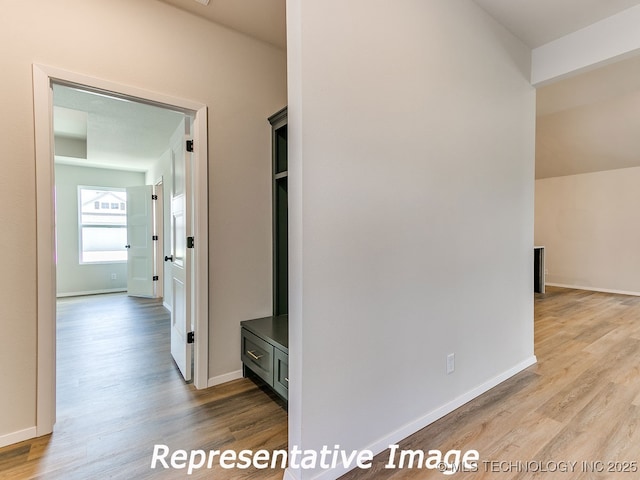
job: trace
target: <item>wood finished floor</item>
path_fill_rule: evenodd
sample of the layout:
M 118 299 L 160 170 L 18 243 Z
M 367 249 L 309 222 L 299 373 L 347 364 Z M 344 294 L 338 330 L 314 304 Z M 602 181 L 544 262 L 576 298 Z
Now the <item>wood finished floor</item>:
M 402 449 L 424 450 L 477 449 L 481 455 L 479 471 L 448 476 L 422 469 L 384 470 L 388 452 L 378 455 L 371 470 L 353 470 L 341 480 L 380 479 L 534 479 L 591 480 L 640 478 L 640 473 L 585 473 L 581 461 L 617 461 L 640 462 L 640 298 L 550 287 L 545 295 L 535 295 L 535 351 L 538 363 L 400 443 Z M 201 392 L 181 383 L 164 347 L 143 348 L 141 343 L 166 335 L 167 316 L 154 302 L 118 298 L 126 312 L 112 319 L 102 304 L 83 307 L 83 314 L 71 315 L 75 300 L 65 300 L 60 304 L 59 340 L 71 346 L 59 350 L 59 420 L 54 435 L 0 449 L 0 479 L 187 478 L 184 472 L 151 472 L 148 467 L 153 443 L 165 443 L 176 448 L 283 448 L 286 444 L 286 413 L 270 396 L 245 379 Z M 526 462 L 577 461 L 574 473 L 539 473 L 511 471 L 491 471 L 482 461 Z M 282 471 L 224 472 L 218 471 L 196 473 L 190 478 L 282 478 Z M 89 318 L 98 328 L 86 328 L 81 318 Z M 116 329 L 108 328 L 106 322 L 116 322 Z
M 546 294 L 535 294 L 535 351 L 538 363 L 401 442 L 400 449 L 423 450 L 475 449 L 481 454 L 478 472 L 460 472 L 451 476 L 424 469 L 385 470 L 384 465 L 389 456 L 388 450 L 377 456 L 371 469 L 348 472 L 341 480 L 454 478 L 459 479 L 496 479 L 523 480 L 527 479 L 570 480 L 639 479 L 640 473 L 586 472 L 581 462 L 613 462 L 635 462 L 640 470 L 640 298 L 636 297 L 554 288 L 548 288 Z M 555 468 L 547 462 L 564 462 L 577 461 L 576 467 L 567 467 L 568 472 L 526 472 L 524 467 L 527 462 L 534 462 L 529 468 Z M 507 462 L 515 466 L 484 463 L 493 462 Z
M 287 414 L 280 404 L 249 380 L 243 379 L 202 391 L 184 383 L 169 354 L 169 314 L 157 301 L 133 298 L 119 294 L 59 300 L 58 306 L 58 402 L 57 422 L 53 434 L 0 449 L 0 479 L 48 479 L 85 480 L 102 479 L 187 478 L 185 471 L 149 470 L 154 444 L 166 444 L 172 449 L 278 449 L 287 447 Z M 243 478 L 281 479 L 284 472 L 269 470 L 246 470 Z M 192 474 L 189 478 L 235 478 L 216 469 Z

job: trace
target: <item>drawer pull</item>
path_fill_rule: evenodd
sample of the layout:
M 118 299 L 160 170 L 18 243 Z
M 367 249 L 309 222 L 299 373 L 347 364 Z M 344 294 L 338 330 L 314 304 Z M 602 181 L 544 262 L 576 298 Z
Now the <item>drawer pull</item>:
M 257 355 L 253 352 L 251 351 L 247 351 L 247 354 L 255 360 L 258 360 L 264 356 L 262 355 Z
M 289 383 L 289 379 L 286 377 L 283 379 L 288 383 Z

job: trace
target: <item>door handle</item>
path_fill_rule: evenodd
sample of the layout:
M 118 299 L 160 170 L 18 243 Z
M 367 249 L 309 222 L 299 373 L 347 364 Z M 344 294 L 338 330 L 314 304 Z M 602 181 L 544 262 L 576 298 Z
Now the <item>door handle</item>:
M 173 262 L 173 255 L 169 255 L 171 256 L 165 256 L 164 259 L 165 263 L 167 261 L 169 261 Z
M 129 245 L 125 245 L 125 248 L 129 249 L 132 247 Z

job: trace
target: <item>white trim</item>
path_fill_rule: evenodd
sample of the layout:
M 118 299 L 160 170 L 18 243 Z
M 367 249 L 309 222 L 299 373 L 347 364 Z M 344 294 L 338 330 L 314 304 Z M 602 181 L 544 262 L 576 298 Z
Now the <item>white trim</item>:
M 203 107 L 206 111 L 206 106 L 201 103 L 182 98 L 175 97 L 133 86 L 118 83 L 46 65 L 38 64 L 34 64 L 34 69 L 38 69 L 49 79 L 58 81 L 63 84 L 67 83 L 75 84 L 80 86 L 109 92 L 117 96 L 134 97 L 143 103 L 148 103 L 156 106 L 160 106 L 179 111 L 184 111 L 199 112 Z
M 304 379 L 302 373 L 304 357 L 303 346 L 304 309 L 303 304 L 305 289 L 303 243 L 304 230 L 303 226 L 304 186 L 302 133 L 303 129 L 302 64 L 302 0 L 286 0 L 287 30 L 287 87 L 288 105 L 287 109 L 288 127 L 288 262 L 289 310 L 288 320 L 289 344 L 289 371 L 288 410 L 288 444 L 301 446 L 303 435 L 303 417 L 302 412 Z M 296 478 L 297 473 L 286 470 L 284 477 L 289 479 Z
M 209 203 L 208 186 L 208 113 L 206 105 L 200 105 L 196 110 L 193 126 L 194 154 L 193 153 L 194 163 L 192 173 L 193 177 L 194 223 L 194 284 L 192 289 L 195 300 L 195 309 L 192 313 L 195 317 L 195 327 L 194 360 L 195 369 L 193 375 L 194 386 L 198 389 L 204 389 L 208 387 L 209 345 L 209 259 L 208 254 L 209 242 L 208 238 L 209 216 L 208 207 Z
M 298 478 L 293 474 L 291 469 L 289 468 L 287 468 L 284 473 L 283 480 L 298 480 Z
M 55 299 L 56 285 L 54 255 L 54 191 L 52 122 L 53 102 L 52 81 L 64 84 L 74 84 L 113 93 L 186 113 L 193 116 L 195 129 L 194 162 L 194 202 L 198 209 L 195 220 L 196 247 L 194 253 L 194 286 L 196 306 L 194 310 L 196 333 L 194 365 L 194 386 L 199 389 L 207 387 L 208 373 L 208 180 L 207 166 L 208 162 L 207 106 L 196 102 L 43 65 L 33 64 L 34 125 L 35 129 L 37 239 L 37 362 L 36 427 L 38 436 L 51 433 L 55 422 L 56 326 Z
M 589 287 L 585 286 L 573 285 L 554 283 L 550 283 L 548 281 L 545 285 L 547 286 L 581 290 L 607 293 L 624 295 L 635 296 L 640 296 L 640 292 L 636 292 L 620 290 L 599 288 L 595 287 Z
M 121 224 L 98 224 L 98 222 L 91 222 L 85 227 L 83 220 L 84 210 L 83 212 L 82 194 L 83 190 L 125 193 L 126 196 L 126 187 L 104 187 L 92 185 L 76 185 L 77 193 L 77 241 L 79 246 L 78 253 L 78 264 L 82 265 L 127 264 L 126 258 L 123 260 L 114 260 L 84 261 L 84 249 L 83 228 L 97 227 L 118 228 L 124 230 L 125 239 L 127 226 L 126 220 L 127 210 L 122 215 L 124 222 Z M 126 251 L 123 247 L 121 254 L 126 256 Z
M 387 449 L 389 445 L 398 443 L 409 436 L 448 414 L 534 364 L 537 362 L 536 356 L 533 355 L 513 367 L 449 402 L 402 427 L 390 433 L 381 439 L 370 445 L 360 450 L 371 450 L 375 456 Z M 332 480 L 341 476 L 350 471 L 341 464 L 334 469 L 325 470 L 318 475 L 314 477 L 314 480 Z M 284 479 L 297 480 L 296 471 L 287 468 Z
M 49 75 L 46 70 L 35 65 L 33 69 L 35 148 L 36 165 L 37 259 L 37 358 L 36 423 L 37 435 L 41 436 L 52 432 L 56 414 L 56 386 L 55 382 L 56 366 L 56 315 L 55 311 L 56 273 L 53 252 L 55 251 L 54 216 L 53 148 L 52 117 L 52 88 Z
M 93 295 L 115 293 L 120 293 L 127 292 L 127 288 L 115 288 L 111 289 L 105 289 L 88 291 L 57 293 L 57 298 L 59 298 Z
M 0 436 L 0 448 L 26 440 L 36 437 L 37 431 L 36 427 L 31 427 L 26 429 L 11 433 Z
M 209 377 L 208 383 L 208 387 L 211 387 L 225 383 L 242 378 L 242 370 L 237 370 L 229 373 L 210 378 Z
M 163 301 L 163 307 L 169 311 L 171 314 L 172 309 L 170 305 L 165 301 Z

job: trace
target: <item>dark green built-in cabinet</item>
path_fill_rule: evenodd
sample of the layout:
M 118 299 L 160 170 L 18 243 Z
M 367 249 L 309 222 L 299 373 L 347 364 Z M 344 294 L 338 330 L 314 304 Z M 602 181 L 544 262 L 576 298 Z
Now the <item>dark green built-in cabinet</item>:
M 272 128 L 273 200 L 273 302 L 274 316 L 288 314 L 288 173 L 287 142 L 287 112 L 286 108 L 269 118 Z
M 273 223 L 273 313 L 272 317 L 241 321 L 241 355 L 244 376 L 258 378 L 281 396 L 284 400 L 288 400 L 288 226 L 288 180 L 287 135 L 287 109 L 285 108 L 268 118 L 272 128 L 272 201 Z

